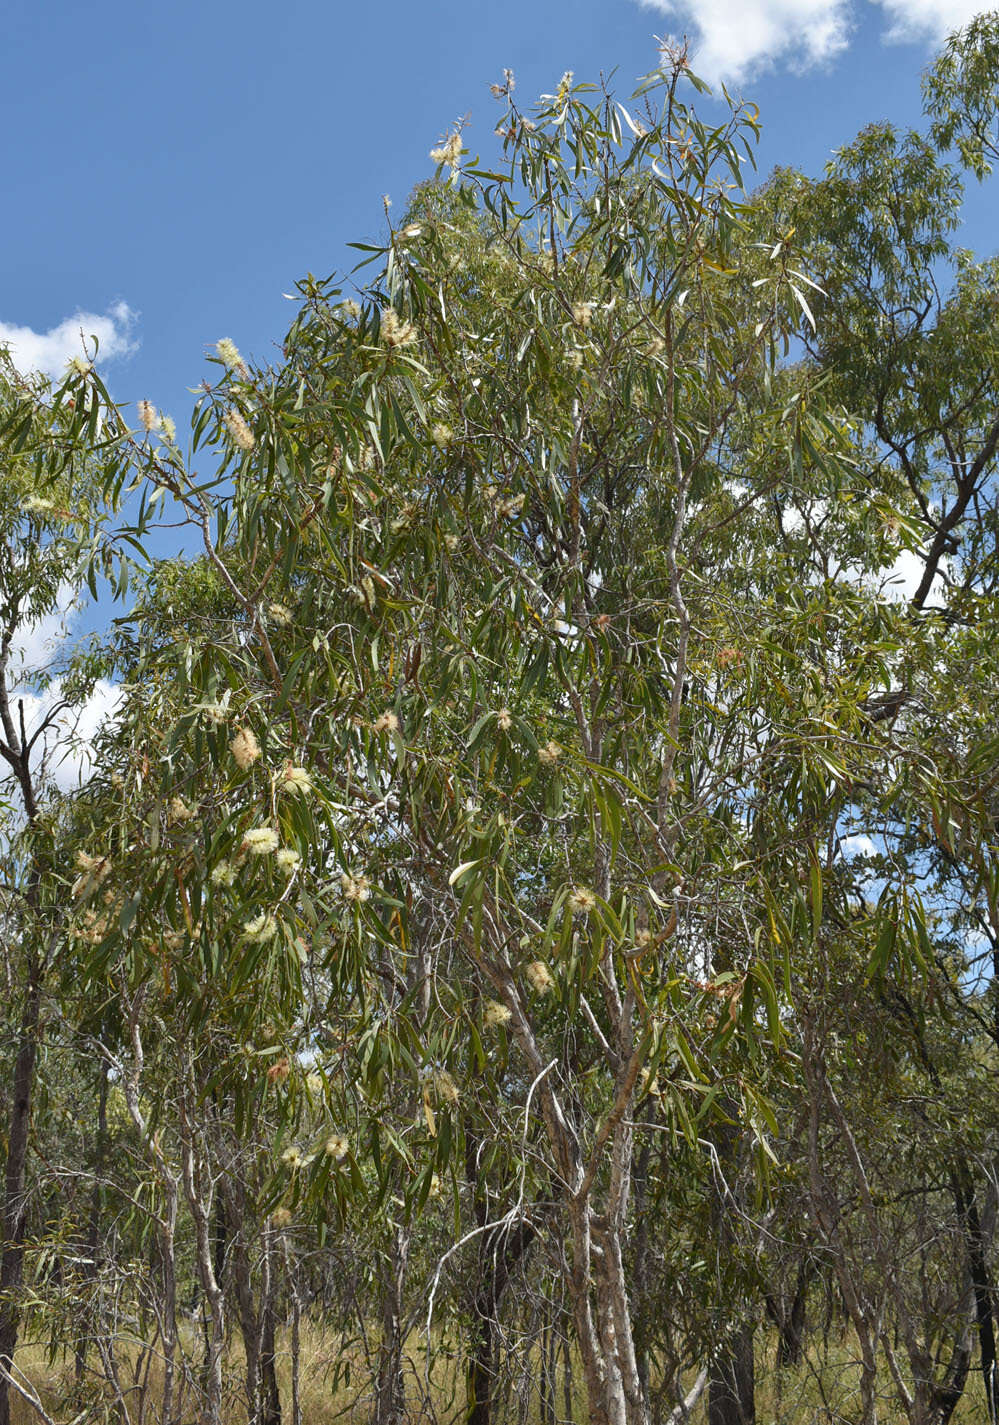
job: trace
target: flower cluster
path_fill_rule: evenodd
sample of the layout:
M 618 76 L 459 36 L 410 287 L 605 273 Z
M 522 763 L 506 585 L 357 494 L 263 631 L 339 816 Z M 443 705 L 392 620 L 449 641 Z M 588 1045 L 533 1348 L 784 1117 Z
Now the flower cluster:
M 231 752 L 240 770 L 247 770 L 261 755 L 260 747 L 252 730 L 246 727 L 240 727 L 230 743 Z
M 156 408 L 147 400 L 138 400 L 137 407 L 137 414 L 140 423 L 146 433 L 153 431 L 157 427 L 159 420 Z
M 383 310 L 381 316 L 380 333 L 382 342 L 390 348 L 405 347 L 414 344 L 416 340 L 416 330 L 410 322 L 403 320 L 393 308 L 389 307 Z
M 550 739 L 543 747 L 539 748 L 538 755 L 540 762 L 545 765 L 554 765 L 559 759 L 562 753 L 560 745 Z
M 573 888 L 568 898 L 568 903 L 573 912 L 588 913 L 596 909 L 597 901 L 593 892 L 586 888 L 577 886 Z
M 279 838 L 276 832 L 270 827 L 259 827 L 248 830 L 243 837 L 242 848 L 245 852 L 254 855 L 263 855 L 271 853 L 277 850 L 279 845 Z
M 554 979 L 547 965 L 542 961 L 535 961 L 528 964 L 525 969 L 525 976 L 532 989 L 539 995 L 547 995 L 554 986 Z
M 82 851 L 78 851 L 76 857 L 77 867 L 81 873 L 74 883 L 72 890 L 73 897 L 78 899 L 90 894 L 101 886 L 111 870 L 111 861 L 109 856 L 93 857 Z
M 183 797 L 176 795 L 171 798 L 168 807 L 168 819 L 171 824 L 184 824 L 194 819 L 196 812 L 186 802 Z
M 221 338 L 216 345 L 216 351 L 227 368 L 234 370 L 245 379 L 249 376 L 248 369 L 235 343 L 229 338 Z
M 432 149 L 429 156 L 438 166 L 446 164 L 453 170 L 459 166 L 463 149 L 460 131 L 452 131 L 442 143 Z
M 485 1027 L 490 1028 L 506 1025 L 512 1017 L 509 1008 L 497 1001 L 490 1000 L 486 1002 L 483 1017 L 483 1023 Z
M 52 501 L 36 495 L 29 495 L 22 503 L 21 509 L 28 514 L 44 515 L 52 512 L 55 507 Z
M 313 788 L 312 778 L 306 768 L 287 762 L 284 767 L 279 786 L 281 790 L 292 793 L 307 794 L 311 792 Z
M 224 414 L 224 422 L 235 445 L 245 453 L 251 452 L 255 445 L 255 436 L 243 416 L 236 409 L 231 409 Z
M 433 1075 L 434 1087 L 440 1100 L 452 1105 L 458 1104 L 460 1095 L 458 1088 L 450 1074 L 445 1069 L 437 1069 Z
M 345 900 L 352 903 L 359 904 L 368 900 L 371 895 L 371 887 L 369 879 L 365 876 L 356 876 L 345 872 L 341 877 L 341 887 Z
M 263 943 L 273 938 L 277 932 L 277 922 L 274 916 L 262 911 L 259 915 L 245 922 L 243 926 L 243 940 L 252 943 Z

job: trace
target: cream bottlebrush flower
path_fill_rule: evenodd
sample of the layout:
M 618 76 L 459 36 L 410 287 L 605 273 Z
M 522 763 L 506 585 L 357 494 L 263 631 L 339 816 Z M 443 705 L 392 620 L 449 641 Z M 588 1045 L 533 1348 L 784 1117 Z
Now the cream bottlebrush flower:
M 159 423 L 156 408 L 147 400 L 138 400 L 137 405 L 137 413 L 139 421 L 145 432 L 148 433 L 155 429 Z
M 434 445 L 438 448 L 442 450 L 446 449 L 454 440 L 454 433 L 451 427 L 447 423 L 439 422 L 434 424 L 431 430 L 431 435 Z
M 289 627 L 293 621 L 293 614 L 287 606 L 279 602 L 273 602 L 268 605 L 268 617 L 271 623 L 278 627 Z
M 293 765 L 289 762 L 285 764 L 279 785 L 279 789 L 290 793 L 309 794 L 313 789 L 313 783 L 310 774 L 304 767 Z
M 182 796 L 173 796 L 168 805 L 168 821 L 173 824 L 183 824 L 193 819 L 196 813 L 186 802 Z
M 538 755 L 539 761 L 546 765 L 554 765 L 559 759 L 562 753 L 562 749 L 556 742 L 549 740 L 543 747 L 539 748 Z
M 449 1104 L 454 1105 L 459 1102 L 460 1095 L 454 1080 L 446 1070 L 440 1068 L 434 1072 L 433 1081 L 435 1089 L 440 1099 Z
M 279 838 L 276 832 L 270 827 L 259 827 L 248 830 L 245 834 L 242 841 L 242 850 L 254 855 L 265 855 L 276 851 L 279 845 Z
M 577 886 L 573 888 L 568 898 L 568 903 L 573 912 L 588 913 L 596 909 L 597 901 L 593 892 L 584 887 Z
M 21 509 L 28 514 L 44 515 L 52 512 L 55 508 L 52 501 L 36 495 L 30 495 L 22 502 Z
M 456 552 L 459 547 L 460 542 L 458 536 L 452 532 L 444 535 L 444 542 L 445 546 L 449 552 Z
M 290 1210 L 284 1207 L 279 1207 L 270 1215 L 270 1224 L 273 1229 L 280 1230 L 290 1225 L 293 1220 L 293 1216 Z
M 77 356 L 70 359 L 68 363 L 68 370 L 81 376 L 88 376 L 94 369 L 93 363 L 84 357 Z
M 413 241 L 421 235 L 423 231 L 422 225 L 416 223 L 410 223 L 402 228 L 395 234 L 398 241 L 405 243 Z
M 111 870 L 111 861 L 109 856 L 93 857 L 82 851 L 77 851 L 76 864 L 80 873 L 72 888 L 73 898 L 79 898 L 90 894 L 101 886 Z
M 520 494 L 496 501 L 496 512 L 502 518 L 514 517 L 519 514 L 523 507 L 526 498 L 524 494 Z
M 509 709 L 503 706 L 496 714 L 497 726 L 501 731 L 507 732 L 511 730 L 513 723 L 513 718 Z
M 224 416 L 224 422 L 235 445 L 242 451 L 247 453 L 252 451 L 255 445 L 255 436 L 241 413 L 231 408 Z
M 488 1028 L 501 1026 L 507 1024 L 511 1018 L 511 1011 L 500 1002 L 491 1000 L 486 1002 L 483 1018 L 483 1025 Z
M 176 443 L 176 426 L 174 421 L 171 417 L 163 415 L 160 421 L 160 429 L 166 441 L 171 444 Z
M 236 345 L 230 338 L 221 338 L 216 345 L 216 351 L 226 367 L 235 370 L 242 378 L 248 376 L 248 369 Z
M 359 904 L 368 900 L 371 895 L 371 887 L 369 879 L 364 875 L 356 876 L 345 872 L 341 877 L 341 886 L 344 897 L 348 902 Z
M 661 338 L 656 335 L 648 344 L 645 349 L 645 354 L 651 358 L 655 358 L 663 354 L 666 349 L 666 342 Z
M 463 149 L 461 134 L 457 131 L 452 131 L 443 142 L 431 150 L 429 156 L 438 166 L 446 164 L 454 170 L 459 166 Z
M 554 986 L 554 979 L 547 965 L 542 961 L 533 961 L 525 967 L 525 976 L 532 989 L 539 995 L 547 995 Z
M 324 1144 L 323 1151 L 325 1155 L 337 1161 L 343 1160 L 349 1152 L 349 1142 L 346 1136 L 342 1134 L 337 1133 L 329 1135 Z
M 202 706 L 201 710 L 208 721 L 213 724 L 218 725 L 225 721 L 227 714 L 227 709 L 224 704 L 217 702 L 212 702 Z
M 279 868 L 283 870 L 289 875 L 293 873 L 301 863 L 301 857 L 299 853 L 291 848 L 284 847 L 277 850 L 275 854 L 275 860 Z
M 574 370 L 578 371 L 582 369 L 584 358 L 583 352 L 576 348 L 569 350 L 568 357 L 569 366 Z
M 289 1147 L 282 1152 L 281 1157 L 281 1161 L 293 1169 L 298 1168 L 302 1163 L 302 1155 L 300 1150 L 295 1147 Z
M 380 334 L 382 342 L 390 348 L 411 346 L 416 340 L 416 329 L 411 323 L 400 318 L 395 309 L 390 307 L 383 310 L 381 316 Z
M 274 937 L 277 932 L 277 922 L 274 916 L 262 912 L 257 916 L 245 922 L 243 926 L 243 939 L 255 943 L 262 943 Z
M 361 314 L 361 306 L 357 301 L 351 298 L 346 298 L 340 305 L 341 310 L 347 318 L 357 321 Z
M 260 747 L 252 730 L 247 727 L 240 727 L 231 741 L 230 748 L 235 761 L 241 770 L 247 770 L 261 755 Z
M 226 861 L 222 861 L 217 863 L 211 872 L 210 879 L 215 886 L 230 888 L 234 885 L 236 878 L 236 871 L 232 864 Z
M 386 710 L 376 719 L 372 725 L 372 729 L 375 733 L 386 731 L 393 733 L 397 732 L 400 726 L 398 717 L 394 712 Z
M 575 324 L 582 329 L 588 329 L 592 322 L 593 308 L 594 304 L 590 302 L 578 302 L 573 304 L 572 309 L 572 317 Z

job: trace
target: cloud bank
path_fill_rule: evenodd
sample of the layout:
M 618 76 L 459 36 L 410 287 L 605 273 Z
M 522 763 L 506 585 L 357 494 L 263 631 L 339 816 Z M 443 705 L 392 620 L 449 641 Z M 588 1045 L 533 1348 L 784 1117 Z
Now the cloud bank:
M 800 71 L 831 62 L 848 47 L 858 10 L 850 0 L 639 0 L 640 4 L 667 16 L 675 28 L 691 36 L 693 69 L 711 83 L 737 83 L 779 65 Z M 983 7 L 983 0 L 859 0 L 881 12 L 887 23 L 882 38 L 889 42 L 914 41 L 938 42 L 953 30 L 969 22 Z
M 39 371 L 53 381 L 59 381 L 64 374 L 67 363 L 74 357 L 93 357 L 93 338 L 99 343 L 99 358 L 101 362 L 128 355 L 135 350 L 137 344 L 133 337 L 135 314 L 124 301 L 119 301 L 111 306 L 103 315 L 85 311 L 77 312 L 46 332 L 38 332 L 27 326 L 20 326 L 0 321 L 0 346 L 7 346 L 14 365 L 24 375 Z
M 38 675 L 58 665 L 67 648 L 80 611 L 73 587 L 64 582 L 58 590 L 55 609 L 19 629 L 11 645 L 9 670 L 13 702 L 22 705 L 26 730 L 29 737 L 44 723 L 50 724 L 37 749 L 36 761 L 43 764 L 41 781 L 51 783 L 64 792 L 71 792 L 89 779 L 94 770 L 94 740 L 99 732 L 117 718 L 122 695 L 120 688 L 105 679 L 99 679 L 85 702 L 63 705 L 64 683 L 58 675 L 44 687 L 38 687 Z M 6 763 L 0 766 L 0 787 L 10 778 Z

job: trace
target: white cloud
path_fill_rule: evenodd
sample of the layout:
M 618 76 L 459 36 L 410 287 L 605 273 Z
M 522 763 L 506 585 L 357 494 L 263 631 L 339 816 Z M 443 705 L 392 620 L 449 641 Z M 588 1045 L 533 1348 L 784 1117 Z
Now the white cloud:
M 0 345 L 8 346 L 13 363 L 22 374 L 41 372 L 55 382 L 60 380 L 70 359 L 81 356 L 93 357 L 93 337 L 99 344 L 98 360 L 102 362 L 127 355 L 134 351 L 137 344 L 133 338 L 135 314 L 124 301 L 113 304 L 104 315 L 79 311 L 46 332 L 38 332 L 27 326 L 20 326 L 0 321 Z
M 952 31 L 967 24 L 984 8 L 981 0 L 876 0 L 892 23 L 883 38 L 888 42 L 941 41 Z
M 59 644 L 66 638 L 72 621 L 78 612 L 75 586 L 64 580 L 57 591 L 53 610 L 32 622 L 19 625 L 13 640 L 10 652 L 10 667 L 15 686 L 35 674 L 44 672 L 51 667 Z
M 738 83 L 778 65 L 799 71 L 831 62 L 848 47 L 850 34 L 858 16 L 872 5 L 883 12 L 889 23 L 882 37 L 886 42 L 937 40 L 968 21 L 982 9 L 982 0 L 866 0 L 856 4 L 849 0 L 639 0 L 640 4 L 666 15 L 693 40 L 691 58 L 694 71 L 714 85 Z
M 829 62 L 847 47 L 850 27 L 848 0 L 639 0 L 646 7 L 665 13 L 690 32 L 693 41 L 691 60 L 694 71 L 714 85 L 720 82 L 736 83 L 782 62 L 797 70 Z
M 48 717 L 53 719 L 44 736 L 44 752 L 40 754 L 44 765 L 44 778 L 64 792 L 72 791 L 88 780 L 94 769 L 93 740 L 102 729 L 116 720 L 122 696 L 120 688 L 104 679 L 98 680 L 86 702 L 57 710 L 63 694 L 62 681 L 56 678 L 42 693 L 19 694 L 19 700 L 23 699 L 26 730 L 29 737 Z
M 879 854 L 878 849 L 873 841 L 868 835 L 861 833 L 848 836 L 841 841 L 840 846 L 841 852 L 848 858 L 859 857 L 873 857 Z
M 11 648 L 10 670 L 12 702 L 18 707 L 18 721 L 22 708 L 26 733 L 30 737 L 45 724 L 45 730 L 35 748 L 33 765 L 42 771 L 42 779 L 56 785 L 61 791 L 72 791 L 93 774 L 93 742 L 100 730 L 117 718 L 122 690 L 105 679 L 99 679 L 85 702 L 64 702 L 64 681 L 57 675 L 45 686 L 39 686 L 40 680 L 58 666 L 67 648 L 80 607 L 73 587 L 65 582 L 59 589 L 53 610 L 19 629 Z M 0 767 L 0 785 L 10 773 L 4 763 Z

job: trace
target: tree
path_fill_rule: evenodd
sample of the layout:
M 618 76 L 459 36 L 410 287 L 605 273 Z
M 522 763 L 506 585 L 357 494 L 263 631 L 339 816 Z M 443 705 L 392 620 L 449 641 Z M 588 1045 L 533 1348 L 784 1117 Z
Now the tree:
M 63 612 L 64 589 L 88 585 L 96 592 L 98 578 L 111 576 L 119 594 L 127 584 L 127 564 L 107 527 L 125 476 L 108 396 L 81 354 L 64 386 L 52 399 L 43 382 L 22 378 L 0 350 L 0 450 L 4 475 L 0 508 L 0 754 L 15 785 L 15 799 L 3 802 L 3 839 L 9 848 L 3 892 L 6 927 L 6 977 L 18 1003 L 13 1062 L 10 1068 L 0 1267 L 0 1423 L 9 1421 L 9 1389 L 21 1313 L 19 1301 L 25 1254 L 27 1160 L 38 1054 L 43 1031 L 42 1001 L 64 943 L 66 874 L 57 861 L 58 808 L 46 801 L 46 746 L 54 725 L 84 703 L 94 680 L 83 675 L 53 686 L 53 667 L 34 668 L 26 654 L 31 632 L 39 623 Z M 53 695 L 31 718 L 32 689 L 40 679 Z M 101 857 L 81 868 L 81 879 L 100 883 L 103 864 Z M 108 414 L 112 420 L 101 442 L 96 434 Z
M 147 407 L 139 440 L 104 413 L 135 480 L 137 541 L 161 501 L 198 535 L 199 555 L 155 564 L 99 665 L 120 679 L 120 712 L 98 740 L 96 773 L 80 795 L 57 803 L 45 884 L 67 970 L 57 995 L 62 1023 L 104 1063 L 127 1113 L 133 1233 L 153 1255 L 151 1309 L 164 1368 L 159 1415 L 174 1425 L 192 1394 L 206 1422 L 224 1418 L 232 1320 L 245 1342 L 238 1386 L 251 1421 L 276 1425 L 284 1406 L 273 1363 L 282 1291 L 300 1316 L 310 1271 L 339 1326 L 354 1321 L 370 1368 L 359 1390 L 380 1425 L 406 1418 L 412 1328 L 424 1328 L 426 1409 L 442 1321 L 462 1330 L 468 1420 L 487 1425 L 513 1386 L 553 1421 L 558 1355 L 569 1417 L 576 1368 L 588 1418 L 604 1425 L 683 1419 L 703 1389 L 717 1425 L 753 1418 L 755 1344 L 767 1305 L 790 1358 L 807 1350 L 810 1289 L 837 1284 L 860 1356 L 859 1413 L 874 1423 L 885 1370 L 913 1425 L 948 1419 L 968 1378 L 973 1323 L 985 1374 L 992 1291 L 981 1166 L 995 1141 L 985 1114 L 976 1153 L 961 1152 L 953 1108 L 981 1048 L 961 933 L 995 917 L 992 638 L 979 622 L 995 580 L 995 460 L 994 265 L 958 256 L 953 290 L 934 295 L 959 210 L 959 177 L 929 140 L 876 127 L 845 149 L 820 183 L 781 173 L 749 200 L 741 188 L 758 121 L 749 107 L 708 126 L 687 98 L 701 87 L 677 51 L 627 107 L 569 77 L 528 116 L 502 84 L 497 168 L 470 158 L 457 129 L 434 151 L 439 170 L 383 244 L 363 244 L 358 288 L 309 277 L 279 364 L 256 368 L 225 340 L 193 414 L 190 453 Z M 83 371 L 45 413 L 98 409 L 93 374 Z M 100 1391 L 121 1414 L 131 1388 L 105 1351 Z M 888 598 L 885 583 L 906 562 L 917 570 L 909 599 Z M 196 1300 L 204 1338 L 193 1343 L 179 1323 L 184 1298 Z M 868 836 L 878 881 L 844 843 Z M 73 897 L 51 868 L 81 857 Z M 794 1289 L 775 1289 L 791 1243 Z

